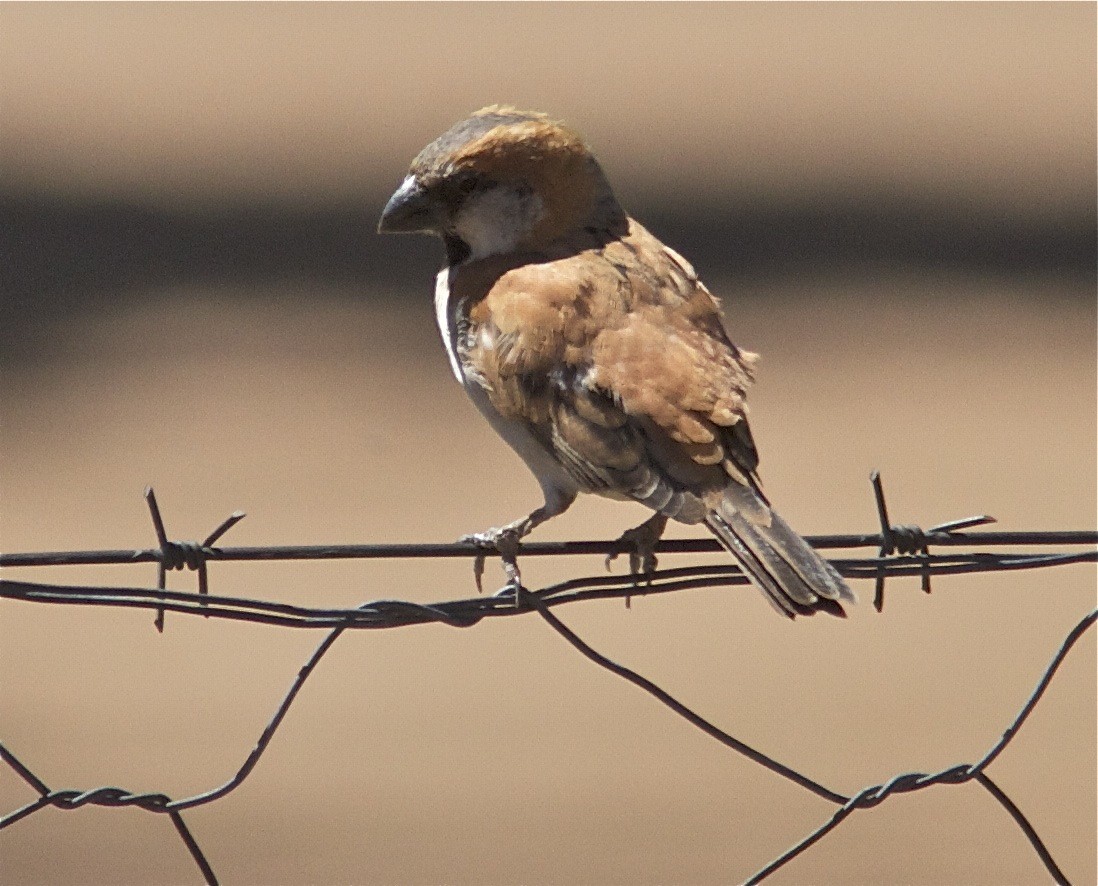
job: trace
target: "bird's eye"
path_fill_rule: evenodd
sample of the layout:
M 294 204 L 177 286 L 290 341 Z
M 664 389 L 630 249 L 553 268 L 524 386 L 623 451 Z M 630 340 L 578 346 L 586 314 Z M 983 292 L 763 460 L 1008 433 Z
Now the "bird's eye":
M 463 171 L 453 178 L 453 186 L 456 192 L 463 196 L 468 196 L 478 189 L 482 185 L 482 180 L 480 176 L 474 172 L 470 171 Z

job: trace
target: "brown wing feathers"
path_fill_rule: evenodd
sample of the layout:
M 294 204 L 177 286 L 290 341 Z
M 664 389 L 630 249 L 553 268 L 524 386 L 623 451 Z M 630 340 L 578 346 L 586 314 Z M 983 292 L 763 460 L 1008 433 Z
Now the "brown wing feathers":
M 745 392 L 752 379 L 754 355 L 736 349 L 724 332 L 716 302 L 687 262 L 625 214 L 599 164 L 578 133 L 543 114 L 492 105 L 461 121 L 421 151 L 380 217 L 379 231 L 426 231 L 443 237 L 450 265 L 436 284 L 436 313 L 455 372 L 485 416 L 536 473 L 547 503 L 519 524 L 531 527 L 583 491 L 640 501 L 660 513 L 686 523 L 705 522 L 777 608 L 788 616 L 820 609 L 842 612 L 835 601 L 854 597 L 838 575 L 768 505 L 756 477 L 758 457 L 746 419 Z
M 686 262 L 632 221 L 628 236 L 571 255 L 530 257 L 493 268 L 472 269 L 464 284 L 471 325 L 465 354 L 500 413 L 526 422 L 583 490 L 635 500 L 684 523 L 705 522 L 779 611 L 790 616 L 822 609 L 842 614 L 835 600 L 852 598 L 839 576 L 767 505 L 754 477 L 758 458 L 746 419 L 745 396 L 755 356 L 740 351 L 727 340 L 713 299 Z

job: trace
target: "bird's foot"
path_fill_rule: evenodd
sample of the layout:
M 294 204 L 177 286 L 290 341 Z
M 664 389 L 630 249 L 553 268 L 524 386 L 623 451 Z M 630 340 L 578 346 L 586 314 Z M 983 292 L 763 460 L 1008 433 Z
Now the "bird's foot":
M 487 556 L 491 554 L 499 554 L 508 579 L 507 586 L 516 589 L 516 600 L 518 595 L 517 591 L 521 586 L 521 576 L 517 563 L 517 555 L 521 539 L 526 534 L 525 519 L 502 527 L 492 528 L 482 532 L 464 535 L 458 542 L 474 544 L 479 549 L 474 559 L 474 577 L 479 594 L 483 592 L 482 581 Z
M 638 579 L 643 576 L 647 584 L 651 584 L 658 562 L 655 552 L 655 546 L 661 538 L 668 518 L 660 514 L 656 514 L 640 525 L 623 533 L 620 538 L 616 540 L 612 549 L 605 559 L 607 571 L 610 571 L 612 562 L 621 554 L 628 553 L 631 574 L 635 585 L 639 584 Z

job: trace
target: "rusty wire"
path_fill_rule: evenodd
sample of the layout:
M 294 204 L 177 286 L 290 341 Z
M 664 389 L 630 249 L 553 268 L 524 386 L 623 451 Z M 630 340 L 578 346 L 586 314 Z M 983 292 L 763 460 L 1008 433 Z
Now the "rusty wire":
M 641 585 L 632 576 L 601 575 L 568 580 L 536 590 L 510 586 L 491 596 L 424 604 L 401 600 L 375 600 L 350 609 L 309 607 L 209 594 L 207 561 L 475 557 L 479 549 L 467 544 L 302 546 L 259 548 L 217 548 L 214 542 L 245 515 L 237 511 L 200 543 L 169 541 L 152 489 L 145 491 L 159 548 L 0 555 L 0 567 L 155 562 L 158 568 L 157 589 L 73 586 L 0 579 L 0 598 L 28 602 L 154 609 L 156 628 L 163 631 L 165 611 L 285 627 L 325 629 L 329 632 L 303 665 L 253 749 L 233 777 L 220 786 L 195 796 L 173 799 L 162 793 L 133 793 L 117 787 L 53 790 L 1 743 L 0 759 L 37 793 L 36 799 L 0 818 L 1 830 L 46 807 L 70 810 L 84 806 L 131 807 L 168 815 L 207 883 L 218 882 L 211 865 L 184 822 L 181 812 L 218 800 L 237 788 L 256 766 L 311 672 L 347 629 L 379 629 L 429 623 L 469 628 L 487 617 L 513 616 L 534 612 L 585 657 L 640 688 L 721 744 L 839 807 L 826 822 L 746 881 L 757 884 L 826 836 L 855 811 L 875 807 L 891 796 L 941 784 L 979 783 L 1011 816 L 1056 883 L 1069 882 L 1029 820 L 985 771 L 1023 725 L 1073 646 L 1098 621 L 1098 610 L 1087 613 L 1069 633 L 1013 722 L 980 760 L 931 773 L 903 773 L 852 794 L 836 791 L 766 755 L 701 717 L 650 680 L 592 649 L 551 611 L 563 604 L 595 599 L 622 598 L 748 583 L 736 566 L 722 565 L 659 570 Z M 917 574 L 929 594 L 931 576 L 1022 569 L 1098 562 L 1098 532 L 964 532 L 994 520 L 984 516 L 949 522 L 924 531 L 916 526 L 891 526 L 878 474 L 872 478 L 881 530 L 877 534 L 815 536 L 807 539 L 820 549 L 878 548 L 877 556 L 831 560 L 844 577 L 875 580 L 875 607 L 881 611 L 886 578 Z M 608 554 L 615 548 L 611 541 L 523 544 L 521 555 Z M 930 546 L 983 547 L 1021 545 L 1088 545 L 1086 551 L 1046 553 L 930 552 Z M 199 573 L 198 594 L 165 590 L 165 572 L 186 567 Z M 699 553 L 719 550 L 714 541 L 661 541 L 658 553 Z

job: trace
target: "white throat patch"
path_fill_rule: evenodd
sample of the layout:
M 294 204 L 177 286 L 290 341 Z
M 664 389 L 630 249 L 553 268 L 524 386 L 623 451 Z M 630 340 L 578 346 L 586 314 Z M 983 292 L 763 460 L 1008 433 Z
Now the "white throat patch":
M 545 211 L 544 204 L 537 194 L 530 192 L 521 192 L 505 186 L 497 186 L 469 199 L 456 218 L 454 225 L 455 232 L 470 249 L 469 261 L 512 251 L 544 217 Z

